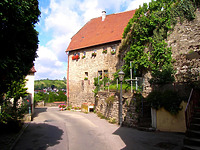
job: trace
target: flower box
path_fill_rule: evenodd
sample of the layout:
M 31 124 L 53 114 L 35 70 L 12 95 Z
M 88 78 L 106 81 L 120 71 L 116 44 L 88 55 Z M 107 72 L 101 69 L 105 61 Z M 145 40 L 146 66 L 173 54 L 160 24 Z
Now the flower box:
M 80 59 L 79 55 L 77 54 L 72 56 L 72 60 L 76 60 Z

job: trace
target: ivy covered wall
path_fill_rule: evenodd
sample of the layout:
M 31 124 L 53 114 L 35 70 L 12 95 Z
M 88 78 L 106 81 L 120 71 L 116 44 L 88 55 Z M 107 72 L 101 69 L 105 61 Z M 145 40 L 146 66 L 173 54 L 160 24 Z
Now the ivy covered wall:
M 138 9 L 133 17 L 129 22 L 123 33 L 123 38 L 122 43 L 120 49 L 120 53 L 119 57 L 122 61 L 123 58 L 123 69 L 127 77 L 130 73 L 130 60 L 132 63 L 133 68 L 135 71 L 137 76 L 141 76 L 148 72 L 149 72 L 152 77 L 150 81 L 151 84 L 163 84 L 173 83 L 175 80 L 174 76 L 177 70 L 173 66 L 174 59 L 172 57 L 172 47 L 167 42 L 169 36 L 173 32 L 174 28 L 177 24 L 181 25 L 185 20 L 189 21 L 193 21 L 196 17 L 195 13 L 199 5 L 199 1 L 191 0 L 156 0 L 158 1 L 153 1 L 148 4 L 144 3 L 143 6 Z M 176 50 L 179 51 L 179 49 Z
M 123 65 L 123 70 L 125 73 L 125 78 L 130 78 L 130 62 L 131 62 L 135 73 L 134 76 L 140 76 L 144 77 L 144 87 L 143 96 L 148 96 L 151 91 L 156 92 L 158 91 L 163 92 L 166 90 L 171 90 L 171 92 L 176 91 L 180 97 L 177 99 L 177 103 L 169 106 L 170 112 L 175 112 L 176 115 L 181 109 L 180 104 L 182 100 L 187 100 L 188 89 L 192 87 L 199 86 L 200 76 L 200 28 L 200 9 L 199 11 L 200 2 L 196 0 L 161 0 L 153 1 L 148 4 L 144 4 L 137 10 L 125 29 L 123 35 L 123 39 L 120 48 L 119 60 L 120 58 L 119 66 Z M 162 103 L 160 99 L 156 99 L 156 104 L 160 104 Z M 165 104 L 167 107 L 170 102 L 166 95 L 167 100 Z M 151 103 L 151 107 L 155 107 L 153 103 Z

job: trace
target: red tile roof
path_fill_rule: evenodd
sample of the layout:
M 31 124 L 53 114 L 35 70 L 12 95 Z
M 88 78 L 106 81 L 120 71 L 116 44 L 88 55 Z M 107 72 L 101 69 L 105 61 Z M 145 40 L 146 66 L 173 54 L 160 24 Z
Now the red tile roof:
M 33 73 L 37 72 L 35 69 L 34 65 L 30 70 L 29 73 Z
M 124 31 L 124 29 L 127 25 L 129 21 L 133 16 L 135 12 L 135 10 L 131 10 L 133 11 L 130 11 L 119 13 L 108 15 L 106 17 L 104 21 L 102 21 L 102 17 L 100 17 L 92 19 L 87 23 L 73 36 L 69 45 L 66 51 L 71 51 L 89 47 L 98 45 L 112 42 L 121 40 L 122 39 L 122 35 Z

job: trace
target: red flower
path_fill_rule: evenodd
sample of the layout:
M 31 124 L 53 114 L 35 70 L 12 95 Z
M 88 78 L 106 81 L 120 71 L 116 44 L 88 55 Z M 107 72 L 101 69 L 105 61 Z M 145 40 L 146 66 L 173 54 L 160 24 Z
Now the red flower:
M 72 56 L 72 60 L 75 60 L 76 59 L 74 55 Z
M 75 59 L 78 60 L 79 59 L 79 55 L 77 54 L 76 53 Z

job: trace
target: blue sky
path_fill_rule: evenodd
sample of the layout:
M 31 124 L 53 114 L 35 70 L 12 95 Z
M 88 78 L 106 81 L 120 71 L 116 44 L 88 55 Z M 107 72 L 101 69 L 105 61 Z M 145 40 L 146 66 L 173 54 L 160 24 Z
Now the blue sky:
M 39 57 L 35 59 L 35 67 L 37 71 L 35 75 L 35 80 L 42 79 L 62 79 L 66 77 L 67 65 L 67 56 L 65 52 L 71 40 L 71 37 L 79 31 L 89 20 L 93 18 L 100 17 L 102 10 L 106 10 L 107 14 L 117 13 L 130 10 L 133 10 L 137 8 L 145 2 L 148 3 L 152 0 L 39 0 L 39 8 L 41 12 L 40 21 L 36 25 L 36 29 L 39 33 L 39 47 L 37 53 Z

